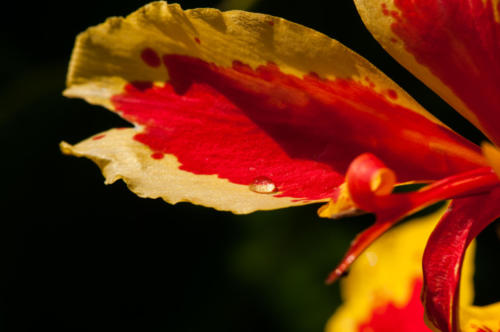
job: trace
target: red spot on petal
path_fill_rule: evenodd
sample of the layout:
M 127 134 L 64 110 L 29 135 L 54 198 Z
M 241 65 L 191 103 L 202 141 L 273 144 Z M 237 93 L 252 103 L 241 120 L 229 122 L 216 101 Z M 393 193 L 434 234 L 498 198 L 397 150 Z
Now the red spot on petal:
M 408 332 L 432 332 L 424 323 L 424 309 L 420 299 L 420 294 L 423 284 L 421 280 L 416 280 L 413 285 L 413 291 L 407 303 L 401 306 L 391 302 L 381 303 L 375 308 L 373 310 L 369 319 L 365 322 L 359 325 L 358 331 L 363 332 L 399 332 L 403 331 Z
M 392 43 L 397 43 L 398 41 L 399 40 L 393 37 L 391 37 L 390 40 Z
M 201 42 L 201 40 L 197 37 L 194 38 L 194 39 L 196 43 L 200 44 Z
M 383 14 L 386 16 L 390 15 L 389 14 L 389 10 L 388 12 L 387 5 L 384 3 L 381 4 Z
M 315 72 L 311 72 L 307 75 L 311 78 L 314 79 L 321 79 L 319 75 Z
M 148 66 L 153 67 L 157 67 L 161 65 L 161 60 L 158 54 L 153 49 L 149 48 L 145 48 L 141 53 L 141 57 L 142 59 Z
M 153 84 L 152 82 L 148 81 L 135 81 L 130 83 L 134 88 L 140 91 L 143 91 L 152 88 Z
M 396 91 L 391 89 L 390 88 L 387 92 L 387 93 L 389 97 L 389 98 L 393 99 L 397 99 L 398 95 Z
M 367 82 L 369 87 L 372 88 L 376 87 L 375 86 L 375 84 L 371 81 L 369 77 L 365 77 L 365 81 Z
M 164 158 L 164 154 L 160 152 L 156 152 L 152 154 L 151 153 L 151 157 L 154 159 L 155 159 L 159 160 Z
M 157 86 L 141 91 L 129 84 L 123 93 L 112 97 L 114 106 L 124 118 L 141 125 L 145 130 L 134 138 L 156 151 L 175 155 L 180 163 L 180 168 L 195 174 L 215 174 L 219 177 L 241 185 L 250 185 L 257 175 L 266 174 L 280 190 L 274 195 L 310 200 L 337 196 L 337 186 L 343 182 L 343 175 L 351 161 L 362 152 L 372 152 L 398 173 L 399 180 L 431 179 L 477 166 L 458 158 L 434 154 L 428 149 L 427 137 L 438 137 L 441 141 L 452 144 L 453 151 L 468 148 L 477 151 L 472 145 L 452 132 L 447 131 L 410 110 L 388 101 L 386 95 L 353 80 L 346 79 L 326 80 L 308 74 L 302 78 L 283 73 L 277 65 L 272 63 L 254 68 L 236 60 L 229 69 L 191 57 L 171 54 L 163 56 L 163 61 L 168 70 L 170 79 L 162 86 Z M 405 139 L 402 131 L 421 133 L 425 140 Z M 431 166 L 425 162 L 430 155 L 435 159 Z
M 274 26 L 274 21 L 271 21 L 271 20 L 267 22 L 270 26 Z
M 471 324 L 471 328 L 477 328 L 477 332 L 494 332 L 493 330 L 487 327 L 479 327 L 473 324 Z
M 105 134 L 102 134 L 100 135 L 95 136 L 91 139 L 94 140 L 99 140 L 105 137 Z

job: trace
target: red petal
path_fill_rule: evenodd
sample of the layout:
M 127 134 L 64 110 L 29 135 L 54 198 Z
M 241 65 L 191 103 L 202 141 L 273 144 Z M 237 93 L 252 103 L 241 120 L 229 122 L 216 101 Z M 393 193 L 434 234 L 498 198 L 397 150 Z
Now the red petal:
M 231 68 L 226 68 L 191 57 L 178 55 L 164 55 L 163 61 L 168 70 L 169 80 L 164 86 L 131 83 L 123 93 L 112 98 L 115 108 L 127 119 L 145 127 L 144 133 L 137 135 L 136 139 L 150 147 L 153 151 L 175 155 L 182 165 L 182 169 L 197 174 L 215 174 L 234 183 L 248 185 L 257 177 L 265 176 L 271 178 L 282 196 L 308 200 L 334 197 L 351 160 L 360 154 L 368 151 L 373 152 L 397 172 L 401 181 L 434 179 L 473 168 L 483 163 L 477 148 L 454 133 L 418 114 L 392 102 L 385 94 L 378 92 L 372 87 L 350 79 L 325 80 L 313 74 L 301 78 L 283 73 L 274 63 L 254 69 L 235 60 Z
M 432 323 L 442 331 L 449 332 L 459 331 L 458 314 L 460 274 L 462 263 L 466 249 L 472 240 L 491 222 L 500 216 L 500 206 L 498 202 L 500 198 L 500 189 L 495 189 L 489 193 L 465 198 L 456 199 L 430 236 L 424 255 L 423 264 L 424 279 L 425 283 L 423 298 L 427 316 Z
M 403 41 L 405 50 L 413 55 L 418 63 L 426 68 L 441 81 L 428 79 L 424 73 L 418 71 L 417 76 L 423 77 L 425 82 L 442 95 L 467 118 L 484 131 L 496 144 L 500 144 L 500 113 L 497 108 L 500 103 L 500 93 L 498 82 L 500 75 L 500 67 L 498 59 L 500 55 L 500 45 L 498 37 L 500 33 L 500 25 L 497 14 L 500 9 L 500 2 L 489 0 L 448 1 L 432 0 L 419 1 L 407 0 L 392 0 L 397 10 L 391 11 L 382 5 L 381 11 L 393 17 L 392 31 Z M 437 85 L 444 84 L 454 94 L 450 96 Z

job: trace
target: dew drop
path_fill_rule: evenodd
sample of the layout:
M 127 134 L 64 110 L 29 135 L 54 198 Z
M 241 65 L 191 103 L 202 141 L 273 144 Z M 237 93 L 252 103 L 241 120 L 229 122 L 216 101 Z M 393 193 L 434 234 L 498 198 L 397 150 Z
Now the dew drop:
M 273 193 L 277 191 L 277 188 L 274 182 L 269 178 L 265 176 L 260 176 L 255 178 L 249 186 L 249 189 L 254 192 L 264 194 L 268 194 Z

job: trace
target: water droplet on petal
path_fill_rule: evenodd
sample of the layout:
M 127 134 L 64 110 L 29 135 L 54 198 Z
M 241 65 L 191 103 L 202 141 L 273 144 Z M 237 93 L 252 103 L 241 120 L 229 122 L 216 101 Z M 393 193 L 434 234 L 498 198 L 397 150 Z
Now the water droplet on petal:
M 269 178 L 265 176 L 260 176 L 255 178 L 249 186 L 249 189 L 254 192 L 259 193 L 266 194 L 273 193 L 277 191 L 277 188 L 274 182 Z

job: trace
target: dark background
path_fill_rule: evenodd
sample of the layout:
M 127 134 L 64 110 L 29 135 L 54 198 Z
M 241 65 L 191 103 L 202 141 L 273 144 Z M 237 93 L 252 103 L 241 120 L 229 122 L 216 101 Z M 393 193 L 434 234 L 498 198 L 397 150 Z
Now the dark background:
M 61 155 L 58 145 L 61 140 L 75 143 L 98 132 L 125 124 L 117 116 L 99 107 L 62 97 L 66 69 L 76 34 L 108 17 L 125 15 L 144 5 L 147 1 L 88 1 L 45 2 L 21 2 L 3 8 L 1 35 L 0 126 L 2 190 L 0 232 L 0 331 L 113 331 L 117 330 L 158 331 L 320 331 L 339 303 L 338 284 L 326 288 L 322 281 L 338 261 L 354 235 L 370 224 L 370 218 L 335 221 L 320 220 L 316 215 L 317 206 L 313 206 L 237 216 L 187 204 L 169 205 L 159 200 L 140 199 L 126 189 L 122 182 L 104 187 L 102 175 L 91 161 Z M 334 1 L 327 7 L 324 1 L 293 2 L 282 0 L 260 0 L 249 6 L 251 10 L 280 16 L 316 29 L 337 39 L 367 58 L 401 85 L 427 108 L 468 138 L 478 143 L 483 137 L 444 103 L 393 61 L 371 37 L 362 24 L 350 0 Z M 494 224 L 480 236 L 477 282 L 477 303 L 484 304 L 500 298 L 500 285 L 494 283 L 498 262 L 495 256 L 499 248 Z M 219 1 L 180 1 L 184 9 L 220 5 Z M 225 3 L 225 8 L 238 8 L 244 0 Z

